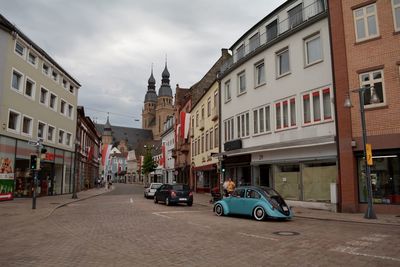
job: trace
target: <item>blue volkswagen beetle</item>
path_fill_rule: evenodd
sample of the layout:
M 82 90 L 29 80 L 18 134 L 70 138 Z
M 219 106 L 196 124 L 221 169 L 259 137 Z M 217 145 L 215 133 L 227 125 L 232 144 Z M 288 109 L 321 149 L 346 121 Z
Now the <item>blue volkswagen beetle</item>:
M 258 221 L 264 220 L 267 217 L 279 219 L 290 219 L 293 217 L 293 213 L 291 209 L 280 195 L 274 190 L 270 188 L 253 186 L 243 186 L 235 189 L 235 190 L 231 195 L 216 202 L 213 209 L 216 215 L 220 216 L 232 214 L 253 216 Z

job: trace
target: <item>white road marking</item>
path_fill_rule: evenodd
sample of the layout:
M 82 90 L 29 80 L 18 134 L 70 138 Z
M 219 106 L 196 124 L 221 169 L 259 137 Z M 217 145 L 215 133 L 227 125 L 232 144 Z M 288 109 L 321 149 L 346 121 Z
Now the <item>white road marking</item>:
M 350 241 L 346 242 L 347 245 L 354 246 L 367 247 L 373 244 L 374 243 L 363 241 L 353 240 L 355 241 Z
M 196 226 L 203 228 L 205 228 L 210 229 L 211 227 L 207 225 L 204 225 L 191 222 L 188 222 L 188 224 Z
M 365 236 L 367 237 L 361 237 L 360 239 L 365 241 L 369 241 L 378 242 L 382 241 L 382 238 L 378 237 L 369 237 Z
M 186 213 L 191 213 L 200 212 L 198 211 L 167 211 L 163 212 L 154 212 L 151 214 L 158 216 L 171 219 L 173 218 L 171 217 L 163 214 L 169 214 Z
M 257 238 L 269 240 L 276 241 L 278 241 L 278 239 L 268 237 L 257 235 L 245 233 L 241 232 L 239 232 L 237 233 L 245 236 L 247 236 Z
M 351 247 L 347 247 L 339 246 L 331 250 L 334 251 L 344 253 L 352 255 L 359 256 L 369 257 L 393 261 L 400 262 L 400 258 L 397 258 L 385 256 L 375 255 L 364 253 L 357 252 L 357 250 L 360 248 Z

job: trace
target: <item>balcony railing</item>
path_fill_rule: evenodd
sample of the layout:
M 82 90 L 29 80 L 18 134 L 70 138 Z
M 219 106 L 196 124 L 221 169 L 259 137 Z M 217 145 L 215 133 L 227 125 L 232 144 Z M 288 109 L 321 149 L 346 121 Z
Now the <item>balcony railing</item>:
M 267 27 L 266 31 L 257 38 L 251 38 L 249 43 L 233 52 L 233 56 L 229 60 L 225 61 L 221 68 L 221 73 L 223 73 L 232 67 L 232 65 L 241 59 L 246 57 L 253 52 L 259 48 L 272 42 L 282 35 L 296 29 L 316 16 L 327 11 L 326 0 L 317 0 L 297 12 L 292 12 L 287 19 L 274 24 L 274 22 L 270 23 Z
M 212 109 L 211 113 L 211 117 L 212 121 L 216 121 L 218 118 L 219 114 L 219 110 L 218 106 L 214 106 Z

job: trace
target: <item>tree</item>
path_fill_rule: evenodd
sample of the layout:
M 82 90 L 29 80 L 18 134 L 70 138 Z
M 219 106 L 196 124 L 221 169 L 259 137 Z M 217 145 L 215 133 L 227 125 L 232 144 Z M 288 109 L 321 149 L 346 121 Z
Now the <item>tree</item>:
M 153 159 L 152 155 L 150 150 L 147 150 L 146 155 L 144 156 L 142 168 L 143 173 L 147 176 L 148 176 L 148 174 L 152 172 L 156 169 L 157 165 Z

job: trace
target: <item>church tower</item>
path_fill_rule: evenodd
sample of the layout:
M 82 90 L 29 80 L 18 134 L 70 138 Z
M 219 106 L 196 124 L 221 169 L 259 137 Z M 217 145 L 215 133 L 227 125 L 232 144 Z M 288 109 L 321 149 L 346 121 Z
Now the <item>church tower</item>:
M 174 111 L 172 90 L 170 86 L 170 74 L 167 67 L 167 62 L 165 62 L 165 67 L 162 73 L 162 83 L 159 89 L 158 94 L 156 110 L 156 118 L 155 116 L 156 126 L 153 132 L 154 137 L 156 140 L 160 140 L 160 136 L 163 131 L 163 127 L 164 123 L 167 119 L 167 117 L 173 115 Z
M 102 143 L 105 144 L 112 144 L 113 139 L 112 136 L 112 132 L 111 125 L 109 121 L 109 116 L 107 116 L 107 120 L 105 125 L 104 126 L 102 136 Z
M 151 75 L 149 79 L 148 80 L 148 89 L 146 93 L 144 103 L 144 107 L 142 111 L 142 128 L 145 129 L 149 129 L 153 130 L 153 135 L 154 133 L 153 127 L 154 129 L 156 124 L 155 120 L 156 112 L 157 96 L 155 88 L 155 84 L 156 82 L 153 75 L 153 67 L 151 70 Z

